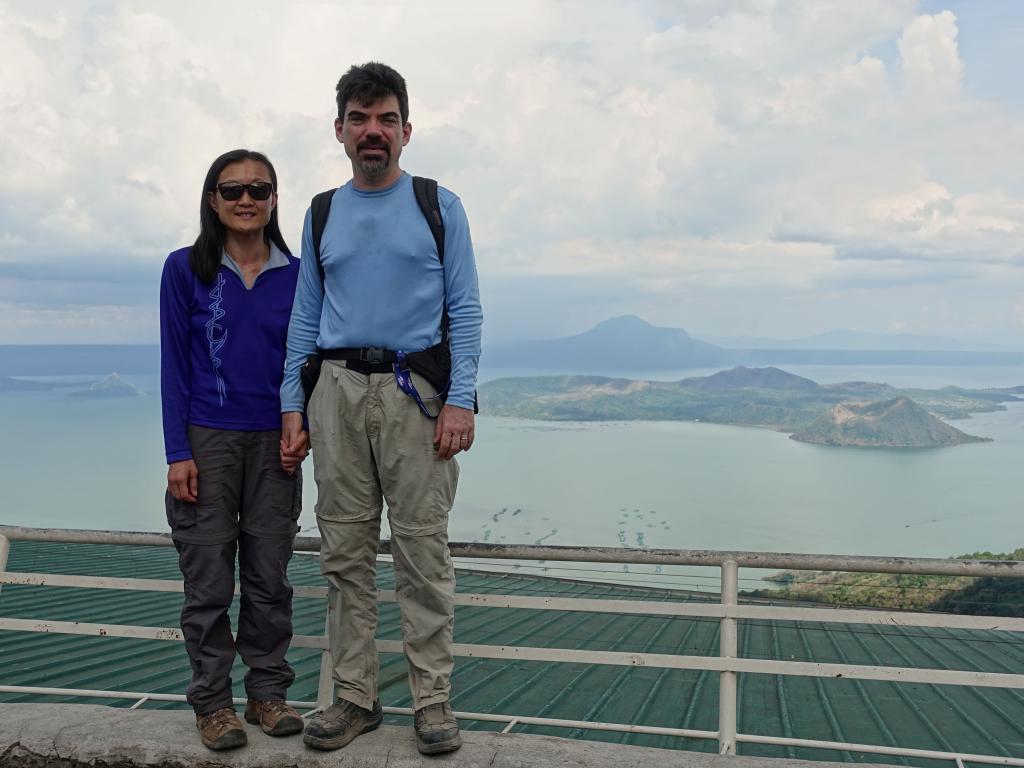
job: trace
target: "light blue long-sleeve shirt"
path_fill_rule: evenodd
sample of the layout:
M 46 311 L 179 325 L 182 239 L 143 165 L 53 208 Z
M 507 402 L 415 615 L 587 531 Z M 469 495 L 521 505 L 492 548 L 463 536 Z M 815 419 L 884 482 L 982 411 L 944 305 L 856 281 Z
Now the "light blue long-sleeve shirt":
M 281 391 L 281 412 L 303 411 L 303 396 L 299 373 L 303 362 L 319 348 L 376 347 L 411 352 L 425 349 L 440 342 L 442 312 L 446 298 L 450 320 L 449 338 L 452 360 L 452 382 L 446 403 L 472 409 L 480 351 L 482 319 L 477 273 L 467 217 L 458 196 L 439 186 L 439 201 L 445 228 L 445 261 L 441 266 L 432 234 L 415 198 L 411 175 L 405 174 L 384 190 L 362 191 L 349 182 L 334 193 L 331 211 L 321 242 L 321 258 L 326 278 L 322 285 L 312 241 L 311 211 L 307 210 L 304 223 L 299 277 L 288 332 L 286 364 Z

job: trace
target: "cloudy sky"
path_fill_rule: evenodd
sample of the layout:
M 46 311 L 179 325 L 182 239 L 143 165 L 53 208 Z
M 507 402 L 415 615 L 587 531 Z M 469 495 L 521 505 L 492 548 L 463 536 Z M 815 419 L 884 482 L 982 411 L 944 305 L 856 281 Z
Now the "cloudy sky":
M 437 179 L 460 195 L 470 216 L 479 264 L 488 341 L 569 334 L 627 312 L 698 334 L 796 337 L 840 328 L 939 335 L 1024 346 L 1024 100 L 1016 80 L 1024 65 L 1024 6 L 1014 2 L 811 1 L 659 2 L 376 3 L 0 2 L 0 343 L 156 341 L 158 274 L 166 253 L 195 239 L 203 175 L 215 155 L 240 145 L 266 151 L 280 172 L 280 217 L 287 242 L 298 248 L 302 216 L 313 193 L 349 179 L 349 165 L 333 136 L 334 84 L 348 65 L 377 58 L 399 68 L 410 84 L 413 133 L 402 167 Z

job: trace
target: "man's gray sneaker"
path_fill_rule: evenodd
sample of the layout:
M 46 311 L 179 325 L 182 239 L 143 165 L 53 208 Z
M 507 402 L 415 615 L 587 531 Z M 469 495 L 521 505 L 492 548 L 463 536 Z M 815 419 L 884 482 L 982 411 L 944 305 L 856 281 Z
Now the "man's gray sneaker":
M 368 710 L 346 700 L 339 700 L 325 710 L 313 716 L 307 724 L 303 737 L 304 744 L 314 749 L 327 750 L 338 749 L 346 745 L 359 735 L 377 728 L 382 723 L 383 715 L 379 700 L 375 701 L 372 710 Z
M 448 701 L 428 705 L 416 711 L 414 717 L 418 751 L 423 754 L 436 754 L 454 751 L 462 745 L 458 724 Z

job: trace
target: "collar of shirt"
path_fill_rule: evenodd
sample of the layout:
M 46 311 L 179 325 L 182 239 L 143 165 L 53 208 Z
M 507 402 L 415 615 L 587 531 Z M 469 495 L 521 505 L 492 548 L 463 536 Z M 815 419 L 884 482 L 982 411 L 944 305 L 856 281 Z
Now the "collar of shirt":
M 270 242 L 270 255 L 268 259 L 257 274 L 257 278 L 266 271 L 281 267 L 288 266 L 289 260 L 287 256 L 272 242 Z M 225 249 L 222 249 L 221 263 L 236 274 L 242 281 L 245 285 L 245 281 L 240 267 L 232 258 Z

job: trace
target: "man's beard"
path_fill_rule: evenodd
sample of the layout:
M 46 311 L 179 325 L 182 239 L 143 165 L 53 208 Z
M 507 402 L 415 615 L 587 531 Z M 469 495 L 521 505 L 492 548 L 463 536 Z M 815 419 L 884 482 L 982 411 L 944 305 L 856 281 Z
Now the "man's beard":
M 358 163 L 360 168 L 365 175 L 370 178 L 378 178 L 385 175 L 390 165 L 391 157 L 387 147 L 378 145 L 368 145 L 359 149 L 376 149 L 384 151 L 384 158 L 370 158 L 358 157 Z

